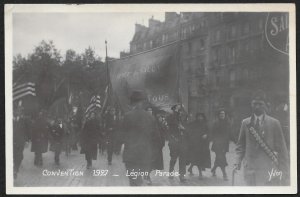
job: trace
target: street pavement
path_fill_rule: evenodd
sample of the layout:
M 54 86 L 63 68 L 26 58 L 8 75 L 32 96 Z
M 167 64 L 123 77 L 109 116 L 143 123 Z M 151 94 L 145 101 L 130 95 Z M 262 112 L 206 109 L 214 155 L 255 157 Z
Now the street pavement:
M 38 167 L 34 166 L 33 163 L 34 154 L 30 150 L 30 145 L 24 151 L 24 158 L 17 177 L 14 181 L 14 186 L 29 187 L 39 187 L 43 186 L 54 187 L 73 187 L 96 186 L 129 186 L 129 183 L 124 164 L 121 155 L 113 155 L 113 161 L 111 167 L 107 163 L 107 155 L 99 153 L 97 160 L 93 160 L 93 167 L 87 171 L 86 166 L 85 156 L 78 151 L 74 151 L 67 157 L 63 151 L 60 157 L 60 165 L 56 166 L 54 163 L 54 153 L 49 151 L 49 152 L 43 154 L 43 167 Z M 221 169 L 219 167 L 216 172 L 216 177 L 211 176 L 210 168 L 203 172 L 203 180 L 198 180 L 198 171 L 196 165 L 193 169 L 194 175 L 189 175 L 188 171 L 186 175 L 187 183 L 180 183 L 178 176 L 171 180 L 166 176 L 155 176 L 155 171 L 151 172 L 152 186 L 232 186 L 232 169 L 234 158 L 234 151 L 235 145 L 231 142 L 229 154 L 227 152 L 227 157 L 228 165 L 226 169 L 229 181 L 223 181 Z M 166 142 L 166 145 L 163 150 L 164 162 L 164 171 L 168 171 L 169 159 L 169 149 Z M 235 185 L 240 186 L 244 184 L 241 171 L 235 174 Z M 215 156 L 213 152 L 211 152 L 212 162 L 213 162 Z M 178 171 L 178 161 L 175 167 L 175 171 Z M 144 186 L 148 186 L 145 182 Z M 62 172 L 59 175 L 58 172 Z

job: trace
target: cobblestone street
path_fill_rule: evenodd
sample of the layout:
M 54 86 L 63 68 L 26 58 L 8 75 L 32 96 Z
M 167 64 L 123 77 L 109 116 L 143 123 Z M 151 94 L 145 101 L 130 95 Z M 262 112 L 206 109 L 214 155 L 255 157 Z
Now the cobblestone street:
M 27 187 L 44 186 L 53 186 L 57 187 L 64 186 L 78 187 L 87 186 L 129 186 L 129 181 L 125 174 L 126 173 L 124 165 L 122 161 L 122 155 L 113 155 L 113 162 L 111 166 L 107 165 L 106 153 L 104 154 L 98 154 L 98 159 L 93 161 L 93 165 L 92 169 L 86 170 L 86 163 L 84 155 L 79 153 L 79 151 L 74 151 L 67 157 L 63 151 L 60 157 L 60 166 L 56 166 L 54 163 L 54 154 L 50 151 L 42 155 L 44 164 L 43 167 L 39 168 L 33 165 L 33 160 L 34 154 L 30 150 L 30 146 L 24 150 L 24 158 L 17 178 L 14 182 L 15 186 Z M 186 186 L 230 186 L 232 177 L 232 164 L 234 155 L 233 153 L 235 144 L 230 144 L 230 151 L 227 155 L 228 165 L 226 169 L 228 174 L 229 181 L 223 181 L 221 170 L 218 168 L 216 172 L 217 176 L 212 178 L 210 168 L 203 172 L 203 180 L 198 180 L 198 173 L 196 167 L 194 167 L 194 176 L 190 176 L 188 171 L 186 175 L 187 183 L 180 183 L 178 176 L 172 180 L 165 176 L 155 176 L 154 170 L 151 174 L 151 178 L 153 183 L 152 186 L 177 186 L 181 185 Z M 164 154 L 164 169 L 168 170 L 169 154 L 169 149 L 167 143 L 163 150 Z M 67 176 L 59 176 L 47 175 L 51 172 L 57 172 L 71 170 L 74 174 Z M 235 185 L 243 185 L 241 172 L 236 174 L 235 181 Z M 107 170 L 107 176 L 95 176 L 98 172 L 94 170 Z M 75 171 L 77 174 L 82 173 L 82 176 L 75 176 Z M 175 170 L 178 170 L 178 162 L 175 167 Z M 212 153 L 212 160 L 214 160 L 214 153 Z

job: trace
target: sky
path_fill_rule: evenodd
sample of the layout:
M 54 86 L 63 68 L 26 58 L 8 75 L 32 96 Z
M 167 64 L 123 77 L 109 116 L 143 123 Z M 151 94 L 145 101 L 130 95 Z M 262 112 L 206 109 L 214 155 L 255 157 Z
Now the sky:
M 129 44 L 133 37 L 135 29 L 135 23 L 143 24 L 148 27 L 148 19 L 152 17 L 157 20 L 164 21 L 164 12 L 159 12 L 155 13 L 17 13 L 13 14 L 13 55 L 21 54 L 22 56 L 27 57 L 27 54 L 32 53 L 35 47 L 43 40 L 47 41 L 52 40 L 64 58 L 65 50 L 72 49 L 79 53 L 83 53 L 86 48 L 91 47 L 96 51 L 96 55 L 100 56 L 101 58 L 105 57 L 105 39 L 108 43 L 108 56 L 118 58 L 120 51 L 129 50 Z

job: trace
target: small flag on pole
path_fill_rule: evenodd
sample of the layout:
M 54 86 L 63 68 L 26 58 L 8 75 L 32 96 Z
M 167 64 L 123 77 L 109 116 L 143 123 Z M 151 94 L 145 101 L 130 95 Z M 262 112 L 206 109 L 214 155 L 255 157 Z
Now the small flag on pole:
M 89 105 L 86 110 L 85 114 L 87 115 L 93 111 L 94 111 L 98 108 L 99 109 L 101 109 L 102 105 L 101 107 L 101 99 L 100 95 L 93 95 L 91 99 Z
M 28 83 L 18 84 L 20 85 L 14 84 L 13 89 L 13 101 L 16 101 L 26 96 L 30 95 L 32 96 L 36 96 L 35 87 L 35 83 L 30 82 L 26 82 Z

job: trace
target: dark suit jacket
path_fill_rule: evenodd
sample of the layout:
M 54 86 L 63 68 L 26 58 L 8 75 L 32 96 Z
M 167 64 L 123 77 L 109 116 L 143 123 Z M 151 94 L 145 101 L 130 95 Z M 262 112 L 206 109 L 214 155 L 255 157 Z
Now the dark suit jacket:
M 147 167 L 151 162 L 152 155 L 151 144 L 151 140 L 154 131 L 155 133 L 156 126 L 154 117 L 142 109 L 133 109 L 133 110 L 125 114 L 124 119 L 122 131 L 124 132 L 124 146 L 123 159 L 124 163 L 130 163 L 134 164 L 139 165 L 142 169 Z

